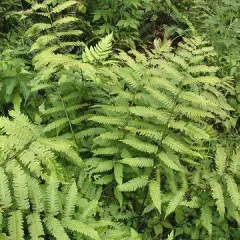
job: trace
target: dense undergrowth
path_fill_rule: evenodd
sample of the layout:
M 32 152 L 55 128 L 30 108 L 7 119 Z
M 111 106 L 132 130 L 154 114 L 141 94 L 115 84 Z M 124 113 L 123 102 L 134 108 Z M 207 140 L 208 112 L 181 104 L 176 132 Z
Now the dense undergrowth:
M 220 239 L 240 239 L 240 164 L 239 129 L 240 71 L 239 64 L 240 42 L 240 5 L 238 0 L 193 0 L 189 1 L 151 0 L 106 0 L 102 1 L 78 0 L 2 0 L 0 4 L 0 183 L 0 240 L 45 239 L 70 240 L 85 239 L 133 240 L 170 239 Z

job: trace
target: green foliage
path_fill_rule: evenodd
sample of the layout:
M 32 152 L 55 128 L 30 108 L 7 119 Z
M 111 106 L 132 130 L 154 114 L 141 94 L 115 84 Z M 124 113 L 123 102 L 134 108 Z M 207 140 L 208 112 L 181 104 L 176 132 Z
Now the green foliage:
M 100 1 L 51 0 L 37 1 L 25 0 L 19 1 L 11 0 L 0 3 L 0 116 L 0 239 L 37 239 L 85 239 L 136 240 L 161 239 L 239 239 L 240 207 L 239 172 L 240 168 L 238 87 L 238 3 L 234 1 L 137 1 L 122 0 Z

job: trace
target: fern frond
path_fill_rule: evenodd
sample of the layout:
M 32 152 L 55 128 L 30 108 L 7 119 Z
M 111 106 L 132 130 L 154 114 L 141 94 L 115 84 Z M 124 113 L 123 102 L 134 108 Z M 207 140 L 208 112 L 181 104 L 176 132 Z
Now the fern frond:
M 162 133 L 157 131 L 152 130 L 140 129 L 135 128 L 131 127 L 125 127 L 125 129 L 138 135 L 147 137 L 149 138 L 157 141 L 162 140 Z
M 145 107 L 137 106 L 135 107 L 130 107 L 129 109 L 131 113 L 137 116 L 139 116 L 149 118 L 155 117 L 157 120 L 164 124 L 168 122 L 169 116 L 166 112 L 154 109 L 149 107 L 150 108 Z
M 58 5 L 51 10 L 52 13 L 59 13 L 68 8 L 78 3 L 77 1 L 69 0 L 69 1 L 62 3 Z
M 232 159 L 230 166 L 230 171 L 234 174 L 238 174 L 240 170 L 240 148 L 237 148 L 236 151 L 236 153 L 234 153 L 233 152 Z
M 183 171 L 171 158 L 167 153 L 161 152 L 162 153 L 158 154 L 158 158 L 167 166 L 172 169 L 178 171 Z
M 167 240 L 174 240 L 174 230 L 172 230 L 170 234 L 168 236 Z
M 234 178 L 230 175 L 226 175 L 225 177 L 227 185 L 227 190 L 232 201 L 235 206 L 239 209 L 240 209 L 240 194 L 237 183 L 235 182 Z
M 40 237 L 44 235 L 44 232 L 42 222 L 39 214 L 35 213 L 33 213 L 27 216 L 27 222 L 29 226 L 28 228 L 29 230 L 30 235 L 32 240 L 42 240 L 44 239 Z
M 215 161 L 218 174 L 221 175 L 224 173 L 226 166 L 226 153 L 224 148 L 220 146 L 218 146 L 216 152 L 216 154 Z
M 57 27 L 55 26 L 60 26 L 66 24 L 67 24 L 78 21 L 79 19 L 75 17 L 69 16 L 68 16 L 61 18 L 56 20 L 56 21 L 53 22 L 52 26 Z
M 160 183 L 158 181 L 154 180 L 152 180 L 149 184 L 149 193 L 151 198 L 153 202 L 153 204 L 158 210 L 160 214 L 161 212 L 161 198 Z
M 44 128 L 44 132 L 48 132 L 63 126 L 67 124 L 68 122 L 68 118 L 63 118 L 56 120 L 53 122 L 52 122 L 46 126 Z
M 13 183 L 14 195 L 17 207 L 21 210 L 25 210 L 29 208 L 29 201 L 28 196 L 27 181 L 26 176 L 23 170 L 19 167 L 15 167 L 13 171 Z
M 83 61 L 84 62 L 88 62 L 99 61 L 107 58 L 112 51 L 112 46 L 113 34 L 110 34 L 104 38 L 94 47 L 89 47 L 91 48 L 86 47 L 82 55 Z
M 114 165 L 114 176 L 116 181 L 120 186 L 123 182 L 123 165 L 118 163 Z M 117 192 L 116 191 L 115 195 L 117 194 L 118 196 L 122 194 L 120 192 L 119 194 L 117 189 Z
M 179 190 L 170 200 L 170 202 L 167 207 L 165 217 L 166 220 L 166 217 L 170 214 L 175 211 L 175 210 L 180 204 L 185 195 L 185 191 L 183 190 Z
M 113 180 L 113 175 L 111 174 L 107 175 L 104 175 L 104 176 L 100 178 L 93 182 L 96 184 L 99 185 L 105 185 L 111 183 Z
M 93 151 L 94 155 L 94 156 L 105 155 L 116 155 L 119 151 L 120 150 L 116 147 L 107 147 L 105 148 L 98 148 L 98 149 Z
M 111 125 L 117 125 L 122 126 L 126 124 L 125 122 L 126 121 L 120 118 L 115 117 L 99 116 L 95 116 L 88 119 L 91 121 L 94 121 L 99 123 Z
M 145 87 L 145 88 L 150 95 L 165 106 L 165 107 L 171 109 L 174 105 L 174 101 L 173 103 L 172 99 L 162 92 L 161 92 L 150 87 Z
M 9 184 L 7 176 L 2 168 L 0 168 L 0 204 L 1 208 L 9 208 L 12 204 L 12 199 L 9 187 Z
M 35 212 L 42 212 L 44 208 L 43 193 L 41 188 L 37 180 L 33 179 L 29 177 L 27 180 L 28 180 L 28 187 L 29 197 L 31 204 L 32 207 Z
M 202 158 L 200 157 L 202 157 L 198 152 L 194 151 L 193 151 L 190 149 L 184 144 L 173 137 L 169 136 L 168 136 L 161 142 L 166 145 L 171 149 L 177 152 L 182 153 L 183 153 L 194 156 Z
M 46 210 L 48 214 L 53 215 L 53 216 L 58 214 L 59 210 L 59 199 L 58 192 L 59 182 L 53 177 L 52 176 L 49 180 L 48 185 L 46 189 Z
M 83 223 L 79 221 L 68 219 L 66 218 L 62 220 L 62 222 L 65 227 L 66 228 L 74 232 L 80 233 L 81 234 L 87 237 L 89 237 L 95 240 L 100 240 L 100 238 L 98 234 L 94 229 Z
M 217 208 L 219 213 L 221 217 L 223 217 L 225 213 L 225 205 L 224 200 L 222 186 L 216 181 L 218 180 L 212 179 L 210 180 L 210 184 L 212 192 L 212 196 L 216 201 Z
M 128 166 L 137 167 L 141 167 L 139 168 L 148 167 L 152 167 L 154 163 L 154 161 L 152 159 L 148 158 L 124 158 L 124 159 L 120 161 L 120 163 L 130 165 Z
M 212 235 L 212 213 L 210 208 L 206 206 L 203 206 L 201 209 L 201 218 L 202 224 L 206 229 L 208 231 L 209 235 Z
M 56 218 L 52 216 L 48 216 L 48 217 L 44 219 L 44 221 L 46 225 L 47 228 L 54 237 L 58 240 L 70 240 L 70 239 L 65 231 L 63 226 L 60 221 Z
M 11 212 L 9 217 L 8 220 L 8 231 L 10 235 L 11 239 L 18 240 L 24 240 L 23 223 L 23 219 L 22 214 L 20 210 L 16 210 L 18 211 Z
M 158 147 L 155 145 L 145 142 L 139 140 L 135 138 L 136 139 L 131 139 L 119 140 L 125 144 L 130 146 L 140 151 L 148 153 L 156 153 L 158 151 Z
M 77 198 L 77 193 L 78 193 L 76 184 L 74 181 L 70 188 L 66 197 L 66 199 L 64 209 L 64 217 L 69 218 L 73 216 L 71 215 L 73 215 L 76 204 Z
M 120 191 L 125 192 L 134 191 L 139 188 L 141 188 L 147 185 L 148 183 L 148 177 L 146 176 L 140 176 L 142 177 L 137 177 L 127 182 L 122 184 L 117 187 Z
M 91 174 L 96 173 L 108 171 L 112 169 L 113 169 L 114 166 L 113 161 L 109 160 L 110 161 L 101 161 L 94 169 L 90 171 Z

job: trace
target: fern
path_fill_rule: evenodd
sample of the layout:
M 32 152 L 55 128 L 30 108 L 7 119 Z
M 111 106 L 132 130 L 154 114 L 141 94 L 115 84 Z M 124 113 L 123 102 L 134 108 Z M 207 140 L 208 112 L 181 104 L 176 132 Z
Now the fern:
M 40 216 L 36 213 L 32 213 L 34 214 L 31 214 L 27 216 L 27 220 L 29 227 L 29 231 L 32 239 L 35 240 L 44 239 L 40 237 L 44 235 L 44 232 L 43 227 Z
M 185 195 L 185 191 L 183 190 L 179 190 L 172 198 L 170 201 L 166 210 L 165 218 L 170 214 L 175 211 L 175 210 L 178 206 L 182 200 Z
M 212 191 L 212 195 L 213 197 L 216 201 L 217 208 L 219 213 L 221 217 L 223 217 L 225 213 L 225 205 L 224 201 L 223 192 L 221 185 L 214 179 L 212 179 L 210 183 Z
M 160 186 L 159 182 L 155 181 L 157 180 L 152 180 L 149 184 L 149 192 L 154 205 L 158 210 L 160 214 L 161 212 L 161 197 Z
M 49 214 L 54 216 L 55 214 L 56 216 L 59 211 L 59 203 L 58 190 L 59 184 L 57 180 L 52 177 L 50 180 L 48 185 L 46 189 L 46 209 L 48 213 Z
M 10 213 L 10 217 L 8 219 L 8 230 L 10 234 L 11 239 L 22 240 L 24 240 L 23 235 L 24 237 L 23 226 L 23 219 L 21 211 L 18 210 Z
M 237 184 L 234 179 L 231 175 L 226 175 L 225 178 L 226 178 L 227 188 L 229 195 L 232 200 L 232 201 L 237 208 L 239 209 L 240 207 L 240 195 Z
M 209 235 L 212 235 L 212 213 L 210 208 L 206 206 L 205 206 L 201 208 L 201 218 L 202 224 L 206 229 L 208 231 Z
M 84 235 L 92 238 L 93 239 L 97 239 L 95 240 L 101 239 L 96 231 L 85 224 L 75 220 L 67 219 L 63 219 L 62 221 L 64 225 L 66 228 L 72 230 L 70 231 L 78 232 Z
M 69 190 L 68 194 L 66 198 L 66 201 L 64 209 L 64 217 L 69 218 L 73 215 L 75 206 L 76 206 L 77 196 L 77 189 L 75 181 L 71 186 Z
M 141 188 L 147 185 L 148 181 L 148 177 L 146 176 L 140 176 L 142 177 L 138 177 L 131 180 L 118 186 L 118 189 L 121 191 L 126 192 L 130 191 L 134 191 L 139 188 Z
M 64 229 L 61 223 L 57 218 L 50 216 L 45 219 L 45 223 L 51 234 L 57 239 L 69 240 L 70 239 Z
M 109 55 L 112 51 L 112 44 L 113 34 L 110 34 L 104 38 L 94 47 L 89 47 L 91 48 L 86 47 L 82 55 L 83 62 L 90 62 L 99 61 L 104 62 L 104 61 Z
M 224 173 L 226 166 L 226 154 L 224 148 L 220 147 L 218 147 L 216 153 L 216 165 L 218 174 L 222 175 Z
M 10 193 L 9 184 L 7 176 L 2 168 L 0 168 L 0 203 L 2 208 L 9 208 L 12 204 L 12 198 Z

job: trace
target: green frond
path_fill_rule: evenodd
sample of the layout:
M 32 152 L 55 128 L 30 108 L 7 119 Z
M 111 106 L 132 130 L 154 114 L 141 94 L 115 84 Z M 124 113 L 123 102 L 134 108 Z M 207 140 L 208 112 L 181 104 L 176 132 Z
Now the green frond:
M 47 34 L 49 35 L 44 35 L 39 37 L 31 47 L 30 52 L 44 48 L 45 46 L 51 42 L 56 40 L 57 38 L 57 36 L 53 34 Z
M 175 195 L 171 198 L 166 210 L 165 218 L 166 220 L 166 217 L 170 214 L 175 211 L 175 209 L 179 206 L 185 195 L 185 191 L 184 190 L 180 190 L 175 194 L 173 194 Z
M 122 126 L 126 124 L 125 122 L 126 121 L 120 118 L 115 117 L 99 116 L 94 116 L 88 119 L 91 121 L 92 121 L 104 124 L 111 125 L 117 125 Z
M 47 213 L 53 216 L 58 214 L 59 210 L 59 199 L 58 192 L 59 182 L 53 177 L 52 176 L 49 180 L 48 184 L 46 188 L 46 194 L 45 198 L 46 202 L 46 209 Z
M 91 48 L 86 47 L 82 55 L 83 62 L 90 62 L 99 61 L 107 58 L 112 51 L 112 46 L 113 34 L 109 34 L 99 42 L 98 43 L 95 47 L 89 47 Z
M 69 30 L 67 31 L 61 31 L 56 33 L 56 34 L 58 37 L 69 36 L 78 36 L 82 34 L 84 32 L 80 30 Z
M 230 166 L 230 170 L 232 173 L 237 175 L 239 173 L 240 169 L 240 148 L 237 148 L 236 151 L 236 153 L 233 153 L 232 158 L 232 160 Z
M 36 179 L 33 179 L 29 177 L 27 180 L 28 186 L 29 197 L 31 204 L 31 206 L 35 212 L 42 212 L 44 208 L 44 205 L 43 192 L 40 186 L 40 185 Z
M 96 212 L 98 205 L 98 200 L 95 195 L 94 198 L 92 201 L 88 202 L 85 208 L 84 209 L 83 213 L 81 215 L 81 220 L 86 221 L 87 218 L 93 215 L 94 215 L 95 211 Z
M 174 170 L 179 171 L 183 171 L 183 169 L 178 166 L 180 165 L 177 165 L 174 161 L 167 153 L 161 152 L 162 153 L 158 154 L 159 161 L 160 159 L 165 165 Z
M 199 208 L 200 206 L 201 205 L 198 197 L 194 197 L 189 201 L 183 201 L 182 200 L 181 205 L 189 208 Z
M 182 91 L 179 95 L 179 99 L 183 100 L 187 102 L 189 102 L 195 106 L 200 106 L 204 109 L 205 108 L 216 109 L 218 106 L 211 101 L 207 99 L 201 95 L 197 94 L 193 92 L 187 91 Z
M 12 203 L 12 199 L 9 187 L 9 182 L 7 176 L 2 168 L 0 168 L 0 205 L 2 209 L 11 207 Z
M 77 1 L 70 0 L 68 1 L 67 1 L 58 5 L 51 10 L 52 13 L 59 13 L 68 8 L 78 3 Z
M 163 124 L 167 123 L 169 117 L 168 113 L 163 111 L 154 109 L 149 107 L 135 106 L 137 107 L 130 107 L 129 110 L 131 113 L 137 116 L 148 118 L 155 118 Z
M 211 85 L 215 86 L 217 84 L 221 82 L 221 81 L 218 77 L 214 76 L 198 76 L 200 77 L 196 77 L 188 79 L 188 78 L 183 81 L 183 85 L 194 85 L 200 83 L 207 85 Z
M 146 176 L 139 176 L 141 177 L 137 177 L 133 179 L 132 179 L 129 181 L 120 185 L 118 185 L 117 189 L 123 192 L 125 192 L 134 191 L 147 185 L 148 183 L 148 177 Z
M 154 180 L 152 180 L 149 184 L 149 193 L 152 200 L 153 204 L 157 209 L 159 212 L 160 214 L 161 212 L 161 207 L 162 201 L 161 203 L 161 198 L 160 183 L 158 181 Z
M 214 115 L 211 113 L 207 111 L 200 108 L 190 106 L 178 105 L 174 110 L 176 114 L 182 115 L 185 116 L 190 119 L 194 121 L 198 121 L 203 118 L 210 118 L 214 119 Z
M 100 161 L 98 165 L 92 170 L 90 172 L 91 174 L 96 173 L 108 171 L 112 169 L 113 169 L 114 165 L 112 160 L 108 160 L 104 161 Z
M 168 80 L 161 77 L 162 76 L 156 76 L 158 77 L 152 76 L 150 80 L 150 84 L 151 84 L 153 88 L 161 88 L 161 89 L 169 91 L 171 94 L 176 95 L 178 94 L 179 90 L 175 85 Z M 153 73 L 156 74 L 156 72 Z
M 140 151 L 148 153 L 156 153 L 158 150 L 158 146 L 145 142 L 141 141 L 136 138 L 132 138 L 134 139 L 130 139 L 120 140 L 120 141 L 127 145 L 128 145 Z
M 40 160 L 35 156 L 34 152 L 33 152 L 29 149 L 24 151 L 20 154 L 19 155 L 19 161 L 33 173 L 37 175 L 36 176 L 40 177 L 42 174 L 42 169 Z
M 203 206 L 201 209 L 201 220 L 202 224 L 206 229 L 208 231 L 209 235 L 212 235 L 212 213 L 210 208 L 206 206 Z
M 222 187 L 220 183 L 218 183 L 216 179 L 211 179 L 210 182 L 210 184 L 212 192 L 212 196 L 216 201 L 216 203 L 217 209 L 221 217 L 223 217 L 225 213 L 225 205 L 224 200 Z
M 45 30 L 53 28 L 52 27 L 52 25 L 48 23 L 37 23 L 33 25 L 26 31 L 25 36 L 30 37 L 34 36 L 37 33 L 39 33 Z
M 234 205 L 239 209 L 240 209 L 240 194 L 237 183 L 235 182 L 234 178 L 230 175 L 226 175 L 225 177 L 227 185 L 227 190 L 230 197 Z
M 115 154 L 119 153 L 119 149 L 116 147 L 107 147 L 103 148 L 98 148 L 98 149 L 93 151 L 94 155 L 94 156 L 105 155 L 117 155 Z
M 139 168 L 148 167 L 153 167 L 154 163 L 154 161 L 152 159 L 148 158 L 125 158 L 121 160 L 120 163 L 130 165 L 128 166 L 137 167 L 141 167 Z
M 174 230 L 172 230 L 170 234 L 168 236 L 167 240 L 174 240 Z
M 15 167 L 13 170 L 13 185 L 14 195 L 17 207 L 21 210 L 25 210 L 29 208 L 29 201 L 28 194 L 27 181 L 26 176 L 23 170 L 19 167 Z
M 161 142 L 170 148 L 171 149 L 179 153 L 191 155 L 193 156 L 202 158 L 202 156 L 197 152 L 190 149 L 189 148 L 188 146 L 178 140 L 173 137 L 169 136 L 168 136 Z
M 100 134 L 99 137 L 99 138 L 107 140 L 118 140 L 123 138 L 124 136 L 125 135 L 121 132 L 119 131 L 116 131 L 112 132 L 105 132 Z
M 58 240 L 71 240 L 65 231 L 63 226 L 60 221 L 56 218 L 52 216 L 49 216 L 44 219 L 44 221 L 46 226 L 50 233 Z
M 207 73 L 216 73 L 218 71 L 219 67 L 210 66 L 204 65 L 195 65 L 197 66 L 193 66 L 189 67 L 188 71 L 192 74 Z
M 100 240 L 100 238 L 98 234 L 94 229 L 83 223 L 79 221 L 74 220 L 66 218 L 62 220 L 64 227 L 74 232 L 80 233 L 81 234 L 87 237 L 89 237 L 95 240 Z
M 66 197 L 66 199 L 64 209 L 64 217 L 68 218 L 72 217 L 76 205 L 78 190 L 75 182 L 73 182 L 70 188 Z
M 77 133 L 76 132 L 76 136 L 75 134 L 76 138 L 81 138 L 93 136 L 101 134 L 100 137 L 102 134 L 102 133 L 106 131 L 106 129 L 102 128 L 94 127 L 96 128 L 89 128 Z
M 22 214 L 20 210 L 18 210 L 10 213 L 10 215 L 8 219 L 8 231 L 10 235 L 10 238 L 16 240 L 24 240 L 23 223 L 23 218 Z
M 224 148 L 220 146 L 218 146 L 216 152 L 215 160 L 216 166 L 217 171 L 219 175 L 222 175 L 224 173 L 226 166 L 226 153 Z
M 47 147 L 52 150 L 58 152 L 65 154 L 69 159 L 69 161 L 72 161 L 76 166 L 81 167 L 83 166 L 83 162 L 82 160 L 73 148 L 73 144 L 71 141 L 65 140 L 61 140 L 46 138 L 38 138 L 37 142 L 38 142 L 42 145 Z
M 62 118 L 57 120 L 56 120 L 53 122 L 52 122 L 46 126 L 44 128 L 44 132 L 48 132 L 56 129 L 60 127 L 62 127 L 68 123 L 68 118 Z
M 75 17 L 69 16 L 65 16 L 67 17 L 60 18 L 53 22 L 52 26 L 57 27 L 55 26 L 60 26 L 66 24 L 67 24 L 78 21 L 79 19 Z
M 158 132 L 159 131 L 153 130 L 139 129 L 131 127 L 126 127 L 125 129 L 138 135 L 147 137 L 154 140 L 158 141 L 162 140 L 162 133 Z
M 120 163 L 122 162 L 115 164 L 114 167 L 114 176 L 116 181 L 120 186 L 123 182 L 123 165 Z M 116 195 L 117 194 L 118 196 L 122 194 L 117 192 L 119 191 L 116 189 L 118 191 L 114 194 Z
M 162 92 L 161 92 L 158 90 L 156 90 L 150 87 L 145 87 L 145 88 L 150 95 L 158 101 L 163 104 L 163 106 L 170 109 L 173 108 L 174 104 L 174 101 L 173 103 L 172 99 Z
M 109 175 L 105 175 L 101 177 L 95 181 L 94 180 L 94 184 L 101 185 L 105 185 L 111 183 L 113 180 L 113 175 L 111 174 L 107 174 Z
M 27 215 L 27 222 L 29 227 L 28 227 L 30 235 L 32 240 L 43 240 L 42 235 L 43 237 L 44 233 L 42 222 L 39 214 L 35 213 L 34 213 Z

